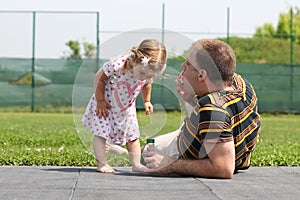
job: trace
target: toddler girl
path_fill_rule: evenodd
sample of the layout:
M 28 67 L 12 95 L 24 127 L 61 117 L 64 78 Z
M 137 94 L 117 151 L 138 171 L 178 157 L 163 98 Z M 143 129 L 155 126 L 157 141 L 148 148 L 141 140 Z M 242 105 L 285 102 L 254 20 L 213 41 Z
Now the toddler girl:
M 93 144 L 95 156 L 97 161 L 97 171 L 104 173 L 115 173 L 114 169 L 107 164 L 105 142 L 120 145 L 126 145 L 132 165 L 132 170 L 138 172 L 142 172 L 147 168 L 140 163 L 141 156 L 141 152 L 139 140 L 140 133 L 136 113 L 136 98 L 141 91 L 145 110 L 147 115 L 154 111 L 151 102 L 151 84 L 158 74 L 162 74 L 166 65 L 166 49 L 164 45 L 157 40 L 151 39 L 146 39 L 141 42 L 138 47 L 134 47 L 127 52 L 105 63 L 101 69 L 96 74 L 94 80 L 95 91 L 88 104 L 84 115 L 81 122 L 86 127 L 94 134 Z

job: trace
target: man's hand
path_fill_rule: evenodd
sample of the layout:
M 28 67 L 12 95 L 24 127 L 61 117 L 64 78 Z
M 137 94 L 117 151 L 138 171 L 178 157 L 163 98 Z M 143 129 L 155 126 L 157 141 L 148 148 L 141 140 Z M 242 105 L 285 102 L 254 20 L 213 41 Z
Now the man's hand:
M 147 170 L 144 172 L 151 173 L 163 173 L 165 174 L 172 173 L 172 166 L 171 168 L 172 163 L 176 161 L 176 159 L 166 156 L 154 151 L 150 151 L 142 154 L 146 165 L 149 170 Z

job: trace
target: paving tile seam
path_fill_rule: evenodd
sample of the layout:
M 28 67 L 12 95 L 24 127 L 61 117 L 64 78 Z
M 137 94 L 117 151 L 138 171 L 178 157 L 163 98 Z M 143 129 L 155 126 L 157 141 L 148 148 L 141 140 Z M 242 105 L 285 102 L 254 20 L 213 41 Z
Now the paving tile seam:
M 79 178 L 82 168 L 79 168 L 77 174 L 77 176 L 76 176 L 74 184 L 71 190 L 71 194 L 70 195 L 69 200 L 72 200 L 78 184 Z
M 197 178 L 194 178 L 194 179 L 204 185 L 211 193 L 214 197 L 215 197 L 217 198 L 215 199 L 222 200 L 213 190 L 211 187 L 204 183 L 201 179 Z
M 141 188 L 141 189 L 123 188 L 117 188 L 113 189 L 109 188 L 101 188 L 101 190 L 96 188 L 82 188 L 78 187 L 76 191 L 82 190 L 85 191 L 100 191 L 105 189 L 105 192 L 116 192 L 114 191 L 121 192 L 153 192 L 157 192 L 161 193 L 166 191 L 161 189 L 162 188 L 153 189 Z M 190 192 L 199 192 L 199 188 L 186 188 L 183 190 Z M 179 188 L 170 189 L 168 188 L 167 192 L 170 193 L 177 192 L 181 192 L 177 189 Z

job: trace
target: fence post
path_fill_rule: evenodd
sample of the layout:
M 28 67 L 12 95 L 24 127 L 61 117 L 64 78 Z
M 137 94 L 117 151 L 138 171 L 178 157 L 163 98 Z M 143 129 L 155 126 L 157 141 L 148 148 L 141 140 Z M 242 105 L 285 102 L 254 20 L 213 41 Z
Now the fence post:
M 35 38 L 36 22 L 36 13 L 37 12 L 33 11 L 33 27 L 32 32 L 33 30 L 32 35 L 32 64 L 31 68 L 32 74 L 32 80 L 31 85 L 32 91 L 31 108 L 31 112 L 34 112 L 35 110 L 35 75 L 34 77 L 35 69 Z
M 99 46 L 100 42 L 99 33 L 99 29 L 100 17 L 99 12 L 95 13 L 97 14 L 97 19 L 96 30 L 97 28 L 96 32 L 97 36 L 96 37 L 96 44 L 97 42 L 96 46 L 97 48 L 96 52 L 97 50 L 96 55 L 96 72 L 98 71 L 99 67 L 99 57 L 100 55 L 99 48 L 100 50 Z
M 227 44 L 230 44 L 230 9 L 228 6 L 227 11 Z
M 165 5 L 163 2 L 162 9 L 162 43 L 164 43 L 164 38 L 165 24 Z
M 165 33 L 164 35 L 165 29 L 165 5 L 163 2 L 162 9 L 162 41 L 161 41 L 164 45 L 164 41 Z M 160 86 L 161 92 L 161 99 L 160 99 L 163 106 L 164 104 L 164 85 L 163 87 L 164 83 L 163 83 L 164 81 L 162 77 L 161 81 L 162 79 L 162 85 Z
M 293 108 L 293 81 L 294 71 L 293 67 L 294 63 L 294 57 L 293 59 L 294 53 L 294 43 L 293 24 L 293 7 L 291 7 L 290 10 L 290 72 L 291 76 L 290 83 L 290 106 L 292 110 Z

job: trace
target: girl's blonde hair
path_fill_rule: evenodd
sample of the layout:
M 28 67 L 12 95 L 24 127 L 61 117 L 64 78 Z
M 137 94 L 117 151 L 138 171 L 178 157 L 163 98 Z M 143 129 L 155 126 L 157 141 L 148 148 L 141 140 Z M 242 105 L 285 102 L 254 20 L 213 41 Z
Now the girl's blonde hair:
M 130 50 L 133 61 L 136 65 L 142 65 L 142 59 L 147 58 L 151 58 L 148 63 L 152 70 L 158 71 L 162 73 L 165 67 L 167 58 L 166 48 L 165 48 L 164 44 L 159 41 L 155 39 L 145 39 L 137 46 L 139 47 L 134 47 Z

